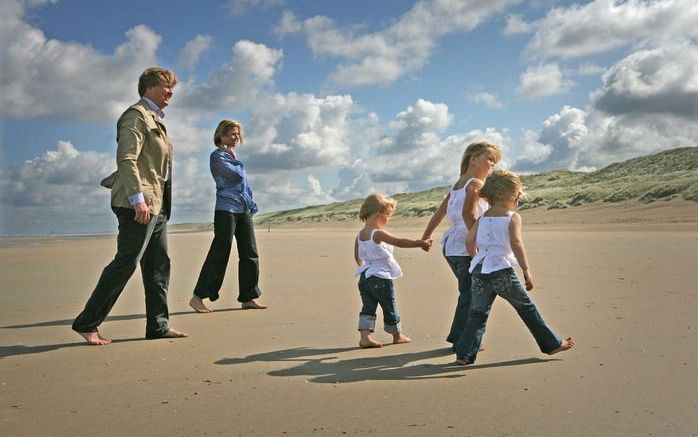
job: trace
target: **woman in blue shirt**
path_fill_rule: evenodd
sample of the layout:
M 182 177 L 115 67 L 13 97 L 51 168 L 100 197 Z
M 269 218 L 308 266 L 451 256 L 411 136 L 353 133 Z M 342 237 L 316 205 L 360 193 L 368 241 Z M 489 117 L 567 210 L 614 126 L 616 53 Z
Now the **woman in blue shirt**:
M 211 310 L 205 306 L 203 299 L 214 301 L 219 298 L 219 291 L 223 282 L 231 250 L 233 237 L 236 239 L 239 260 L 238 265 L 239 301 L 244 309 L 262 309 L 267 307 L 254 301 L 262 294 L 258 286 L 259 270 L 258 256 L 252 218 L 257 210 L 242 162 L 238 158 L 235 148 L 244 141 L 241 123 L 230 120 L 222 120 L 214 132 L 214 142 L 217 147 L 210 155 L 210 169 L 216 185 L 216 200 L 214 220 L 214 238 L 202 268 L 189 305 L 197 312 L 207 313 Z

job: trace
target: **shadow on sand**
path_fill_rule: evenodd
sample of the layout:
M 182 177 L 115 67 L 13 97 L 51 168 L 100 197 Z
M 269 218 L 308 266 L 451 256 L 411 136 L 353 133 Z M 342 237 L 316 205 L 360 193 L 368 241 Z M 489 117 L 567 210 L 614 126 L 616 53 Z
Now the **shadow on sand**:
M 40 327 L 67 326 L 71 326 L 74 319 L 66 319 L 62 320 L 58 320 L 34 323 L 30 324 L 13 325 L 0 327 L 0 329 L 16 329 Z M 143 319 L 147 318 L 145 314 L 132 314 L 128 315 L 122 315 L 108 316 L 105 320 L 105 322 Z M 245 311 L 245 309 L 239 308 L 226 308 L 222 309 L 217 309 L 212 311 L 213 313 L 233 311 Z M 191 310 L 186 311 L 182 311 L 168 314 L 171 316 L 192 314 L 199 314 Z
M 226 358 L 215 362 L 215 364 L 226 365 L 259 362 L 301 362 L 293 367 L 267 372 L 272 376 L 309 376 L 308 381 L 318 383 L 346 383 L 373 380 L 413 380 L 439 378 L 458 378 L 466 375 L 466 371 L 481 369 L 543 363 L 551 361 L 559 361 L 559 359 L 547 359 L 531 358 L 479 365 L 459 366 L 452 364 L 410 364 L 421 360 L 437 358 L 453 354 L 450 348 L 444 348 L 386 356 L 376 356 L 338 360 L 337 356 L 332 355 L 358 349 L 354 348 L 330 348 L 326 349 L 296 348 L 251 355 L 244 358 Z
M 95 347 L 97 346 L 92 346 L 83 341 L 79 342 L 54 344 L 48 345 L 28 346 L 22 345 L 4 346 L 0 346 L 0 359 L 12 356 L 25 355 L 47 352 L 65 348 L 82 347 Z M 143 338 L 129 338 L 127 339 L 116 339 L 112 340 L 112 344 L 139 341 L 150 341 Z

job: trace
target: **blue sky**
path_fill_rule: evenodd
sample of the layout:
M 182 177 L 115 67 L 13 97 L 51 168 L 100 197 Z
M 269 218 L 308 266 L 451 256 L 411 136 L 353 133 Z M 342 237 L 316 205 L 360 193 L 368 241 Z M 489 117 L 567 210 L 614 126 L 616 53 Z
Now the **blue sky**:
M 215 189 L 207 167 L 213 129 L 222 118 L 238 119 L 245 125 L 246 141 L 241 150 L 261 212 L 363 197 L 372 190 L 388 193 L 419 190 L 455 181 L 460 155 L 469 142 L 487 139 L 502 145 L 504 166 L 523 173 L 555 169 L 592 170 L 626 158 L 697 144 L 698 84 L 698 5 L 694 0 L 561 2 L 503 0 L 351 1 L 232 0 L 188 2 L 184 1 L 120 2 L 24 0 L 2 0 L 0 23 L 0 235 L 113 232 L 116 224 L 109 209 L 109 192 L 97 184 L 115 168 L 115 123 L 121 111 L 137 100 L 137 78 L 143 69 L 156 64 L 174 70 L 180 80 L 167 112 L 166 122 L 175 147 L 173 223 L 212 221 Z

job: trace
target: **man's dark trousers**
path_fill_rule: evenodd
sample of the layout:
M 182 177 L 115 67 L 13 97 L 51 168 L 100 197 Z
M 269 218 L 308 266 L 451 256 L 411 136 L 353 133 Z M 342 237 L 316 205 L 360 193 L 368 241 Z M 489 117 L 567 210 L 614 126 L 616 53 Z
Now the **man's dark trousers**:
M 81 333 L 94 332 L 107 316 L 140 262 L 146 301 L 146 338 L 160 338 L 169 330 L 168 319 L 167 293 L 170 274 L 170 260 L 167 249 L 167 217 L 161 214 L 152 216 L 147 224 L 139 224 L 134 220 L 136 212 L 132 209 L 113 207 L 112 209 L 117 216 L 119 229 L 117 240 L 117 253 L 113 261 L 105 267 L 97 284 L 84 309 L 73 323 L 72 329 Z

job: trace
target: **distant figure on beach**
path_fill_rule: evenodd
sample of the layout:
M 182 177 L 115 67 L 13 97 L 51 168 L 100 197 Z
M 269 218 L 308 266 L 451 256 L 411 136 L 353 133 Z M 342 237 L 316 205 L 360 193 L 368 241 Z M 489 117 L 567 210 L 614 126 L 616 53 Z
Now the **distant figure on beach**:
M 472 276 L 472 302 L 465 328 L 456 347 L 456 364 L 463 365 L 470 364 L 475 361 L 484 333 L 490 310 L 496 296 L 501 296 L 513 306 L 532 334 L 542 352 L 550 355 L 570 349 L 575 345 L 571 337 L 562 340 L 549 328 L 526 291 L 533 290 L 534 283 L 521 235 L 521 217 L 515 210 L 522 192 L 522 184 L 518 176 L 506 170 L 495 170 L 488 178 L 480 191 L 480 195 L 487 199 L 491 206 L 471 229 L 466 241 L 468 252 L 472 257 L 470 269 Z M 519 280 L 514 269 L 518 264 L 524 273 L 525 289 Z
M 425 251 L 429 251 L 433 240 L 427 239 L 420 240 L 397 237 L 388 232 L 385 227 L 396 209 L 396 201 L 375 193 L 368 196 L 360 206 L 359 217 L 365 224 L 359 233 L 354 243 L 354 257 L 358 266 L 355 275 L 360 277 L 358 285 L 362 303 L 358 327 L 361 336 L 359 346 L 363 348 L 375 348 L 383 346 L 371 337 L 375 327 L 377 305 L 380 305 L 383 312 L 384 330 L 392 335 L 394 344 L 410 342 L 412 340 L 401 332 L 400 318 L 397 307 L 393 280 L 402 276 L 402 270 L 393 255 L 394 246 L 405 248 L 413 248 L 418 247 Z
M 214 143 L 216 148 L 210 155 L 210 170 L 216 185 L 216 200 L 214 216 L 214 237 L 200 273 L 190 301 L 190 306 L 198 313 L 211 313 L 204 300 L 216 301 L 225 276 L 234 236 L 237 244 L 238 258 L 238 299 L 243 309 L 263 309 L 267 307 L 254 301 L 262 295 L 258 285 L 259 277 L 259 260 L 253 224 L 253 214 L 258 212 L 242 161 L 239 159 L 236 148 L 244 142 L 242 125 L 238 121 L 224 120 L 218 124 L 214 134 Z
M 451 188 L 430 220 L 422 235 L 422 239 L 430 239 L 433 232 L 445 217 L 451 222 L 451 226 L 444 234 L 441 242 L 442 252 L 447 262 L 457 279 L 459 295 L 450 331 L 446 340 L 451 343 L 454 351 L 467 320 L 471 302 L 471 275 L 469 271 L 471 260 L 466 250 L 465 241 L 469 230 L 475 222 L 487 209 L 489 205 L 478 193 L 487 177 L 501 157 L 499 147 L 495 144 L 485 141 L 471 144 L 464 151 L 460 164 L 460 177 Z
M 113 261 L 105 267 L 97 284 L 84 309 L 73 323 L 72 328 L 93 345 L 103 345 L 111 343 L 110 339 L 101 336 L 97 328 L 105 319 L 140 262 L 146 298 L 146 339 L 187 337 L 184 333 L 177 331 L 169 326 L 167 296 L 170 274 L 170 261 L 167 244 L 167 224 L 171 210 L 172 148 L 163 120 L 165 115 L 163 109 L 169 104 L 177 79 L 171 71 L 155 67 L 146 69 L 139 78 L 138 89 L 141 99 L 122 114 L 117 123 L 117 171 L 102 181 L 102 185 L 111 189 L 111 207 L 118 220 L 117 253 Z

